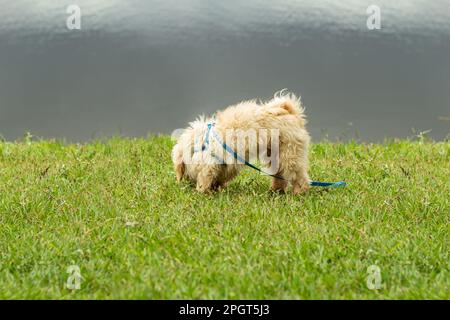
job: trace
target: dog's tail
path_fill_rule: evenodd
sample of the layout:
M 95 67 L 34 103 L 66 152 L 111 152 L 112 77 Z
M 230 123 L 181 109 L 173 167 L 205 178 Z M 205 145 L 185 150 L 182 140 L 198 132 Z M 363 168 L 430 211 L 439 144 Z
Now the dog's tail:
M 275 93 L 274 98 L 265 104 L 267 111 L 271 114 L 278 116 L 286 115 L 290 114 L 300 116 L 298 117 L 304 118 L 304 109 L 301 103 L 300 97 L 295 96 L 294 94 L 290 93 L 285 90 Z

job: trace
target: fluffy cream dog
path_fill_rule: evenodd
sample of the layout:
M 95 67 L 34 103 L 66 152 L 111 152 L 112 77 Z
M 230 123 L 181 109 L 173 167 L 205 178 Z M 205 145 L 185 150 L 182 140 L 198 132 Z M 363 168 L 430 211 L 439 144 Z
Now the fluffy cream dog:
M 306 122 L 303 108 L 299 99 L 295 95 L 283 92 L 275 94 L 273 99 L 265 103 L 259 103 L 255 100 L 241 102 L 218 112 L 211 118 L 200 117 L 189 125 L 177 140 L 172 152 L 172 157 L 176 174 L 177 180 L 187 179 L 195 183 L 198 191 L 205 192 L 223 187 L 238 174 L 244 166 L 243 160 L 251 161 L 255 157 L 256 149 L 260 155 L 271 157 L 268 161 L 259 160 L 266 167 L 270 166 L 273 176 L 272 189 L 284 191 L 290 182 L 293 187 L 294 194 L 302 193 L 309 188 L 308 163 L 308 149 L 310 137 L 305 127 Z M 253 148 L 251 141 L 257 144 L 257 149 Z

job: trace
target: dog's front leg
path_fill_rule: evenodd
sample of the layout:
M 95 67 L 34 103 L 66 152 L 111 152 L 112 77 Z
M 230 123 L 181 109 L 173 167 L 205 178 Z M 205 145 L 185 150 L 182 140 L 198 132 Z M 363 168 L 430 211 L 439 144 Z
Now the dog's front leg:
M 197 185 L 196 187 L 197 191 L 204 193 L 210 191 L 212 188 L 213 183 L 215 180 L 215 175 L 216 171 L 214 167 L 215 166 L 207 166 L 201 170 L 197 177 Z
M 294 194 L 300 194 L 305 192 L 310 188 L 309 183 L 309 177 L 306 168 L 303 166 L 298 170 L 296 178 L 292 181 L 293 189 Z

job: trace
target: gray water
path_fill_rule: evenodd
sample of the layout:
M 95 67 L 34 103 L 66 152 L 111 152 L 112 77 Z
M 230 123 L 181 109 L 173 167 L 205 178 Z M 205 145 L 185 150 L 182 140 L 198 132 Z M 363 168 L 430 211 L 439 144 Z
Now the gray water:
M 449 132 L 450 102 L 450 0 L 432 0 L 391 1 L 387 0 L 305 1 L 240 1 L 184 0 L 180 1 L 116 0 L 39 0 L 0 0 L 0 134 L 7 139 L 18 139 L 28 132 L 41 137 L 65 138 L 70 141 L 82 141 L 109 135 L 144 136 L 150 133 L 167 133 L 184 126 L 198 114 L 209 113 L 240 100 L 258 97 L 264 99 L 270 98 L 275 91 L 285 88 L 302 95 L 309 119 L 309 128 L 316 140 L 327 136 L 331 138 L 356 138 L 377 142 L 387 137 L 408 137 L 420 131 L 431 130 L 430 136 L 436 139 L 444 139 Z M 67 5 L 77 3 L 82 9 L 82 30 L 66 29 Z M 371 3 L 381 6 L 381 30 L 368 30 L 366 9 Z

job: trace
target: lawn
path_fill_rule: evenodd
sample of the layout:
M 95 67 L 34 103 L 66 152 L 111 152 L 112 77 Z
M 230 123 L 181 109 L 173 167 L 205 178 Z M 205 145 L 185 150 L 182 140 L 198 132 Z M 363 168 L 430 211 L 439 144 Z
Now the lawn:
M 383 299 L 450 298 L 449 261 L 449 181 L 450 143 L 406 140 L 388 141 L 382 144 L 342 143 L 323 142 L 311 146 L 311 177 L 316 180 L 333 181 L 346 179 L 348 187 L 335 189 L 314 188 L 303 196 L 269 193 L 270 179 L 247 169 L 222 192 L 208 195 L 199 194 L 186 183 L 177 185 L 170 158 L 171 140 L 165 136 L 153 136 L 146 139 L 115 138 L 83 144 L 69 144 L 57 141 L 33 141 L 29 138 L 16 142 L 0 142 L 0 298 L 25 299 L 126 298 L 139 299 L 221 298 L 250 299 Z M 379 289 L 370 290 L 367 284 L 370 266 L 380 269 L 381 280 Z M 74 276 L 67 268 L 76 265 L 81 273 L 80 289 L 67 289 Z

